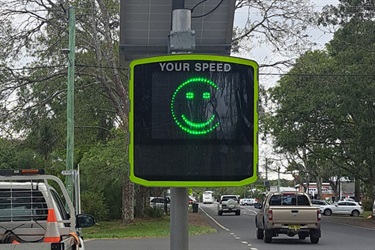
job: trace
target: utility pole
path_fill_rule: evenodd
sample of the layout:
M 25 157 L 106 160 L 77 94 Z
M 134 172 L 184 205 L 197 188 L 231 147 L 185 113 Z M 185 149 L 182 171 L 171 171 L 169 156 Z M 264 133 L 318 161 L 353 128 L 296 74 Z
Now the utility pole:
M 72 201 L 74 200 L 73 193 L 73 172 L 74 150 L 74 87 L 75 53 L 75 11 L 74 7 L 70 6 L 68 14 L 69 22 L 69 35 L 68 72 L 67 95 L 67 142 L 66 165 L 66 171 L 71 174 L 66 175 L 66 186 L 68 194 Z

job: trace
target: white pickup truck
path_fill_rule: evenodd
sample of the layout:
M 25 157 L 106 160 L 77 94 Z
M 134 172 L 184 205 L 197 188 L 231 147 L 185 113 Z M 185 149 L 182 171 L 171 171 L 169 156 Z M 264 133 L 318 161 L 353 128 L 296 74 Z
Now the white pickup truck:
M 83 238 L 80 232 L 80 228 L 89 227 L 95 224 L 95 220 L 92 216 L 84 214 L 77 214 L 62 181 L 57 177 L 50 175 L 44 175 L 44 171 L 40 170 L 0 170 L 0 250 L 84 250 L 84 245 Z
M 309 196 L 305 193 L 301 192 L 276 192 L 268 194 L 262 204 L 256 203 L 253 208 L 259 209 L 255 219 L 257 239 L 263 239 L 267 243 L 271 243 L 272 237 L 276 237 L 280 234 L 285 234 L 291 237 L 298 235 L 299 239 L 304 239 L 309 236 L 312 244 L 318 243 L 321 236 L 320 223 L 321 215 L 318 207 L 312 206 Z

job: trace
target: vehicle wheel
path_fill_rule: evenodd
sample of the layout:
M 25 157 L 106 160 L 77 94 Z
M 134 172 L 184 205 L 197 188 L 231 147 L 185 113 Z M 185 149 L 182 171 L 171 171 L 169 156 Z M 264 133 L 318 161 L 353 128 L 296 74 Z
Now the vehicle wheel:
M 232 209 L 236 207 L 237 201 L 233 200 L 234 199 L 229 199 L 227 202 L 227 204 L 228 208 Z
M 324 214 L 323 212 L 324 215 L 329 216 L 333 213 L 332 212 L 330 209 L 328 209 L 324 210 Z
M 236 215 L 240 215 L 240 211 L 236 211 L 235 213 Z
M 256 234 L 257 239 L 263 239 L 264 235 L 264 233 L 262 229 L 258 228 L 257 227 Z
M 267 243 L 271 243 L 272 241 L 272 237 L 268 236 L 265 236 L 264 238 L 264 242 Z
M 221 216 L 222 216 L 223 212 L 222 211 L 218 211 L 218 215 Z
M 358 210 L 353 210 L 351 214 L 351 216 L 358 217 L 360 213 L 359 212 Z
M 317 244 L 319 242 L 319 238 L 317 237 L 311 237 L 310 235 L 310 240 L 311 244 Z

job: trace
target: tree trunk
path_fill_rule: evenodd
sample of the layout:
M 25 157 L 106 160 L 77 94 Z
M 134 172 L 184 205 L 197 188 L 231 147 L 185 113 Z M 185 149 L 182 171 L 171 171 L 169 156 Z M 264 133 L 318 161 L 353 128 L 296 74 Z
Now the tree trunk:
M 145 216 L 145 208 L 147 207 L 148 203 L 147 204 L 148 194 L 148 188 L 144 186 L 138 185 L 136 185 L 135 190 L 136 190 L 135 201 L 135 217 L 138 218 L 144 218 Z
M 130 181 L 129 176 L 130 175 L 126 174 L 124 176 L 123 190 L 122 195 L 122 223 L 127 224 L 133 223 L 134 221 L 134 184 Z
M 317 190 L 318 192 L 317 199 L 320 199 L 318 200 L 322 199 L 323 195 L 322 197 L 322 179 L 321 177 L 317 177 Z

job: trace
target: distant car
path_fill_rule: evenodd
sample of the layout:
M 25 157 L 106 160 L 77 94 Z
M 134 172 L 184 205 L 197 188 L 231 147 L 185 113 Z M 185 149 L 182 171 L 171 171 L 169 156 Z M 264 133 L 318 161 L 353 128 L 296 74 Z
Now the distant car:
M 335 214 L 348 215 L 352 216 L 357 217 L 363 213 L 363 208 L 359 203 L 351 201 L 339 201 L 339 202 L 329 205 L 321 206 L 319 207 L 321 214 L 328 216 Z
M 242 198 L 244 199 L 240 199 L 240 205 L 254 205 L 254 203 L 257 203 L 257 199 L 253 198 Z
M 195 197 L 191 196 L 189 196 L 189 204 L 192 204 L 197 203 L 197 199 Z
M 327 201 L 323 200 L 311 200 L 312 205 L 317 207 L 330 205 Z
M 150 206 L 153 208 L 165 209 L 165 205 L 166 206 L 168 211 L 170 210 L 170 198 L 168 197 L 151 197 L 150 200 Z
M 219 203 L 217 207 L 218 209 L 218 215 L 220 216 L 224 213 L 229 213 L 233 212 L 237 215 L 240 215 L 241 208 L 240 208 L 238 196 L 236 195 L 222 195 L 219 200 Z

